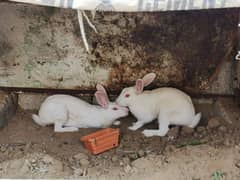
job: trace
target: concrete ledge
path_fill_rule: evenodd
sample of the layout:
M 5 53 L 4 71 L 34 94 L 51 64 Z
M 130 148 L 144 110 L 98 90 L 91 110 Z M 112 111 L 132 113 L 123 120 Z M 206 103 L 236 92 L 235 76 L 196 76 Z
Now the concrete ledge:
M 0 128 L 4 127 L 6 125 L 8 120 L 15 114 L 17 108 L 18 102 L 18 96 L 14 93 L 8 93 L 1 91 L 0 92 Z
M 215 109 L 216 113 L 225 119 L 226 123 L 231 124 L 234 126 L 239 125 L 240 119 L 240 107 L 238 105 L 234 100 L 234 98 L 218 98 L 215 104 Z

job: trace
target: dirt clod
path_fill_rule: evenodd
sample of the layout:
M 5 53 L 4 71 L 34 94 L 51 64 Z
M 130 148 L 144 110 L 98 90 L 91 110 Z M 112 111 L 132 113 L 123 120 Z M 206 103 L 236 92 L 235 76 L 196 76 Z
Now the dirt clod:
M 203 126 L 199 126 L 198 128 L 197 126 L 197 131 L 198 133 L 202 133 L 206 131 L 206 128 Z
M 178 127 L 175 127 L 171 128 L 168 132 L 168 136 L 170 139 L 174 139 L 178 137 L 180 128 Z
M 138 156 L 141 157 L 142 157 L 146 154 L 145 153 L 143 150 L 139 150 L 138 152 Z
M 221 121 L 219 117 L 214 117 L 212 118 L 208 121 L 207 129 L 208 128 L 209 129 L 213 129 L 218 127 L 222 124 L 220 124 Z
M 183 127 L 181 133 L 183 135 L 189 135 L 193 133 L 194 131 L 194 129 L 192 128 L 187 127 Z
M 77 153 L 79 154 L 74 155 L 74 159 L 79 160 L 85 159 L 88 160 L 88 156 L 86 154 L 82 153 Z

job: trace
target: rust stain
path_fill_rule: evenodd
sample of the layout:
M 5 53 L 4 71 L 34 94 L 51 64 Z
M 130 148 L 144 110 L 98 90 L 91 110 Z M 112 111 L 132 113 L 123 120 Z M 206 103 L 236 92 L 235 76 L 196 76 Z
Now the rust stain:
M 208 87 L 218 74 L 218 70 L 223 58 L 230 59 L 233 55 L 233 50 L 236 45 L 236 43 L 231 35 L 237 32 L 238 13 L 236 9 L 180 12 L 150 13 L 98 13 L 94 22 L 100 34 L 96 34 L 86 27 L 89 45 L 91 45 L 91 54 L 86 54 L 82 43 L 76 14 L 74 11 L 62 9 L 58 10 L 44 7 L 28 6 L 19 6 L 9 5 L 9 7 L 16 15 L 9 20 L 15 20 L 22 23 L 6 22 L 3 18 L 4 24 L 14 24 L 15 28 L 10 31 L 10 37 L 15 37 L 11 35 L 24 36 L 23 42 L 13 42 L 14 46 L 9 44 L 15 53 L 7 58 L 3 58 L 0 54 L 0 62 L 5 67 L 15 71 L 15 81 L 5 76 L 5 87 L 15 82 L 17 87 L 21 86 L 28 88 L 38 87 L 36 88 L 91 90 L 95 90 L 95 85 L 98 81 L 105 85 L 109 90 L 118 90 L 125 86 L 132 85 L 136 79 L 142 77 L 149 72 L 155 72 L 157 77 L 152 86 L 171 86 L 183 88 L 187 87 L 191 89 L 203 89 Z M 17 35 L 14 29 L 21 29 Z M 21 75 L 22 67 L 26 67 Z M 11 12 L 8 16 L 13 16 Z M 0 43 L 0 53 L 2 48 Z M 0 29 L 0 38 L 2 33 Z

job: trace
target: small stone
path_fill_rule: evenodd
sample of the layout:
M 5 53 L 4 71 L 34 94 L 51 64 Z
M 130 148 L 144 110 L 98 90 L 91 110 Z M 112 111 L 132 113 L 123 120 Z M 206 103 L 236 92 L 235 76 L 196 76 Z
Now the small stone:
M 240 169 L 240 160 L 238 160 L 235 162 L 235 166 Z
M 116 162 L 118 159 L 118 157 L 116 156 L 114 156 L 111 158 L 112 162 Z
M 8 149 L 4 146 L 1 146 L 0 151 L 2 152 L 4 152 Z
M 225 126 L 221 126 L 217 129 L 220 131 L 224 133 L 227 132 L 227 128 Z
M 128 157 L 124 157 L 122 160 L 124 164 L 129 164 L 130 163 L 130 159 Z
M 90 164 L 89 160 L 85 159 L 81 159 L 80 162 L 81 165 L 84 166 L 88 166 Z
M 79 169 L 74 169 L 74 172 L 73 172 L 75 176 L 82 176 L 83 172 L 83 170 L 78 168 Z
M 138 155 L 136 153 L 132 153 L 128 155 L 130 159 L 130 160 L 134 160 L 138 159 Z
M 88 160 L 88 156 L 86 154 L 82 153 L 79 153 L 75 155 L 72 157 L 76 160 L 79 160 L 84 159 Z
M 200 137 L 201 136 L 197 133 L 195 133 L 192 135 L 196 138 Z
M 178 137 L 179 133 L 179 127 L 175 127 L 171 128 L 168 132 L 168 137 L 172 139 L 174 139 Z
M 53 164 L 54 160 L 51 156 L 47 155 L 45 155 L 42 160 L 45 164 Z
M 201 133 L 206 131 L 205 127 L 201 126 L 198 126 L 200 127 L 197 127 L 197 132 Z
M 187 127 L 183 127 L 182 130 L 182 134 L 185 135 L 189 135 L 193 133 L 194 131 L 194 129 L 192 128 Z
M 130 173 L 132 169 L 130 165 L 126 165 L 124 168 L 124 170 L 126 173 Z
M 124 18 L 120 18 L 118 21 L 118 25 L 121 27 L 126 27 L 127 22 L 126 21 Z
M 38 161 L 36 159 L 32 159 L 31 162 L 33 164 L 34 164 Z
M 138 156 L 141 157 L 142 157 L 146 154 L 145 153 L 143 150 L 139 150 L 138 152 Z
M 212 118 L 208 121 L 208 123 L 207 127 L 210 129 L 216 128 L 220 126 L 220 118 L 216 117 Z
M 150 161 L 146 158 L 140 158 L 136 160 L 131 163 L 132 167 L 134 167 L 138 169 L 148 169 L 146 168 L 151 167 L 152 163 L 152 161 Z

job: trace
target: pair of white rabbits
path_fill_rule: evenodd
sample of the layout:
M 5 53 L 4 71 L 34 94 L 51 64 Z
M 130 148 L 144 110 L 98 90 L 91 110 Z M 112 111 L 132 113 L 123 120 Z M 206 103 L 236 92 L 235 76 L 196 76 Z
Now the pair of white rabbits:
M 54 124 L 54 132 L 69 132 L 78 131 L 79 128 L 102 128 L 107 127 L 113 124 L 115 125 L 119 125 L 121 121 L 116 121 L 116 119 L 127 116 L 129 107 L 132 114 L 137 118 L 137 122 L 133 123 L 134 124 L 128 128 L 131 130 L 137 130 L 145 124 L 150 122 L 157 118 L 158 119 L 159 129 L 152 129 L 144 130 L 143 134 L 148 137 L 153 136 L 165 136 L 169 129 L 169 125 L 176 125 L 187 126 L 193 129 L 199 122 L 201 117 L 201 113 L 196 114 L 190 97 L 180 90 L 173 88 L 160 88 L 149 91 L 143 91 L 144 87 L 149 85 L 154 80 L 156 76 L 154 73 L 149 73 L 141 79 L 136 80 L 135 86 L 123 89 L 116 102 L 110 102 L 104 87 L 98 84 L 96 87 L 97 89 L 95 96 L 97 101 L 100 106 L 90 104 L 73 96 L 65 95 L 54 95 L 47 98 L 40 107 L 39 115 L 33 114 L 32 119 L 38 124 L 42 126 Z

